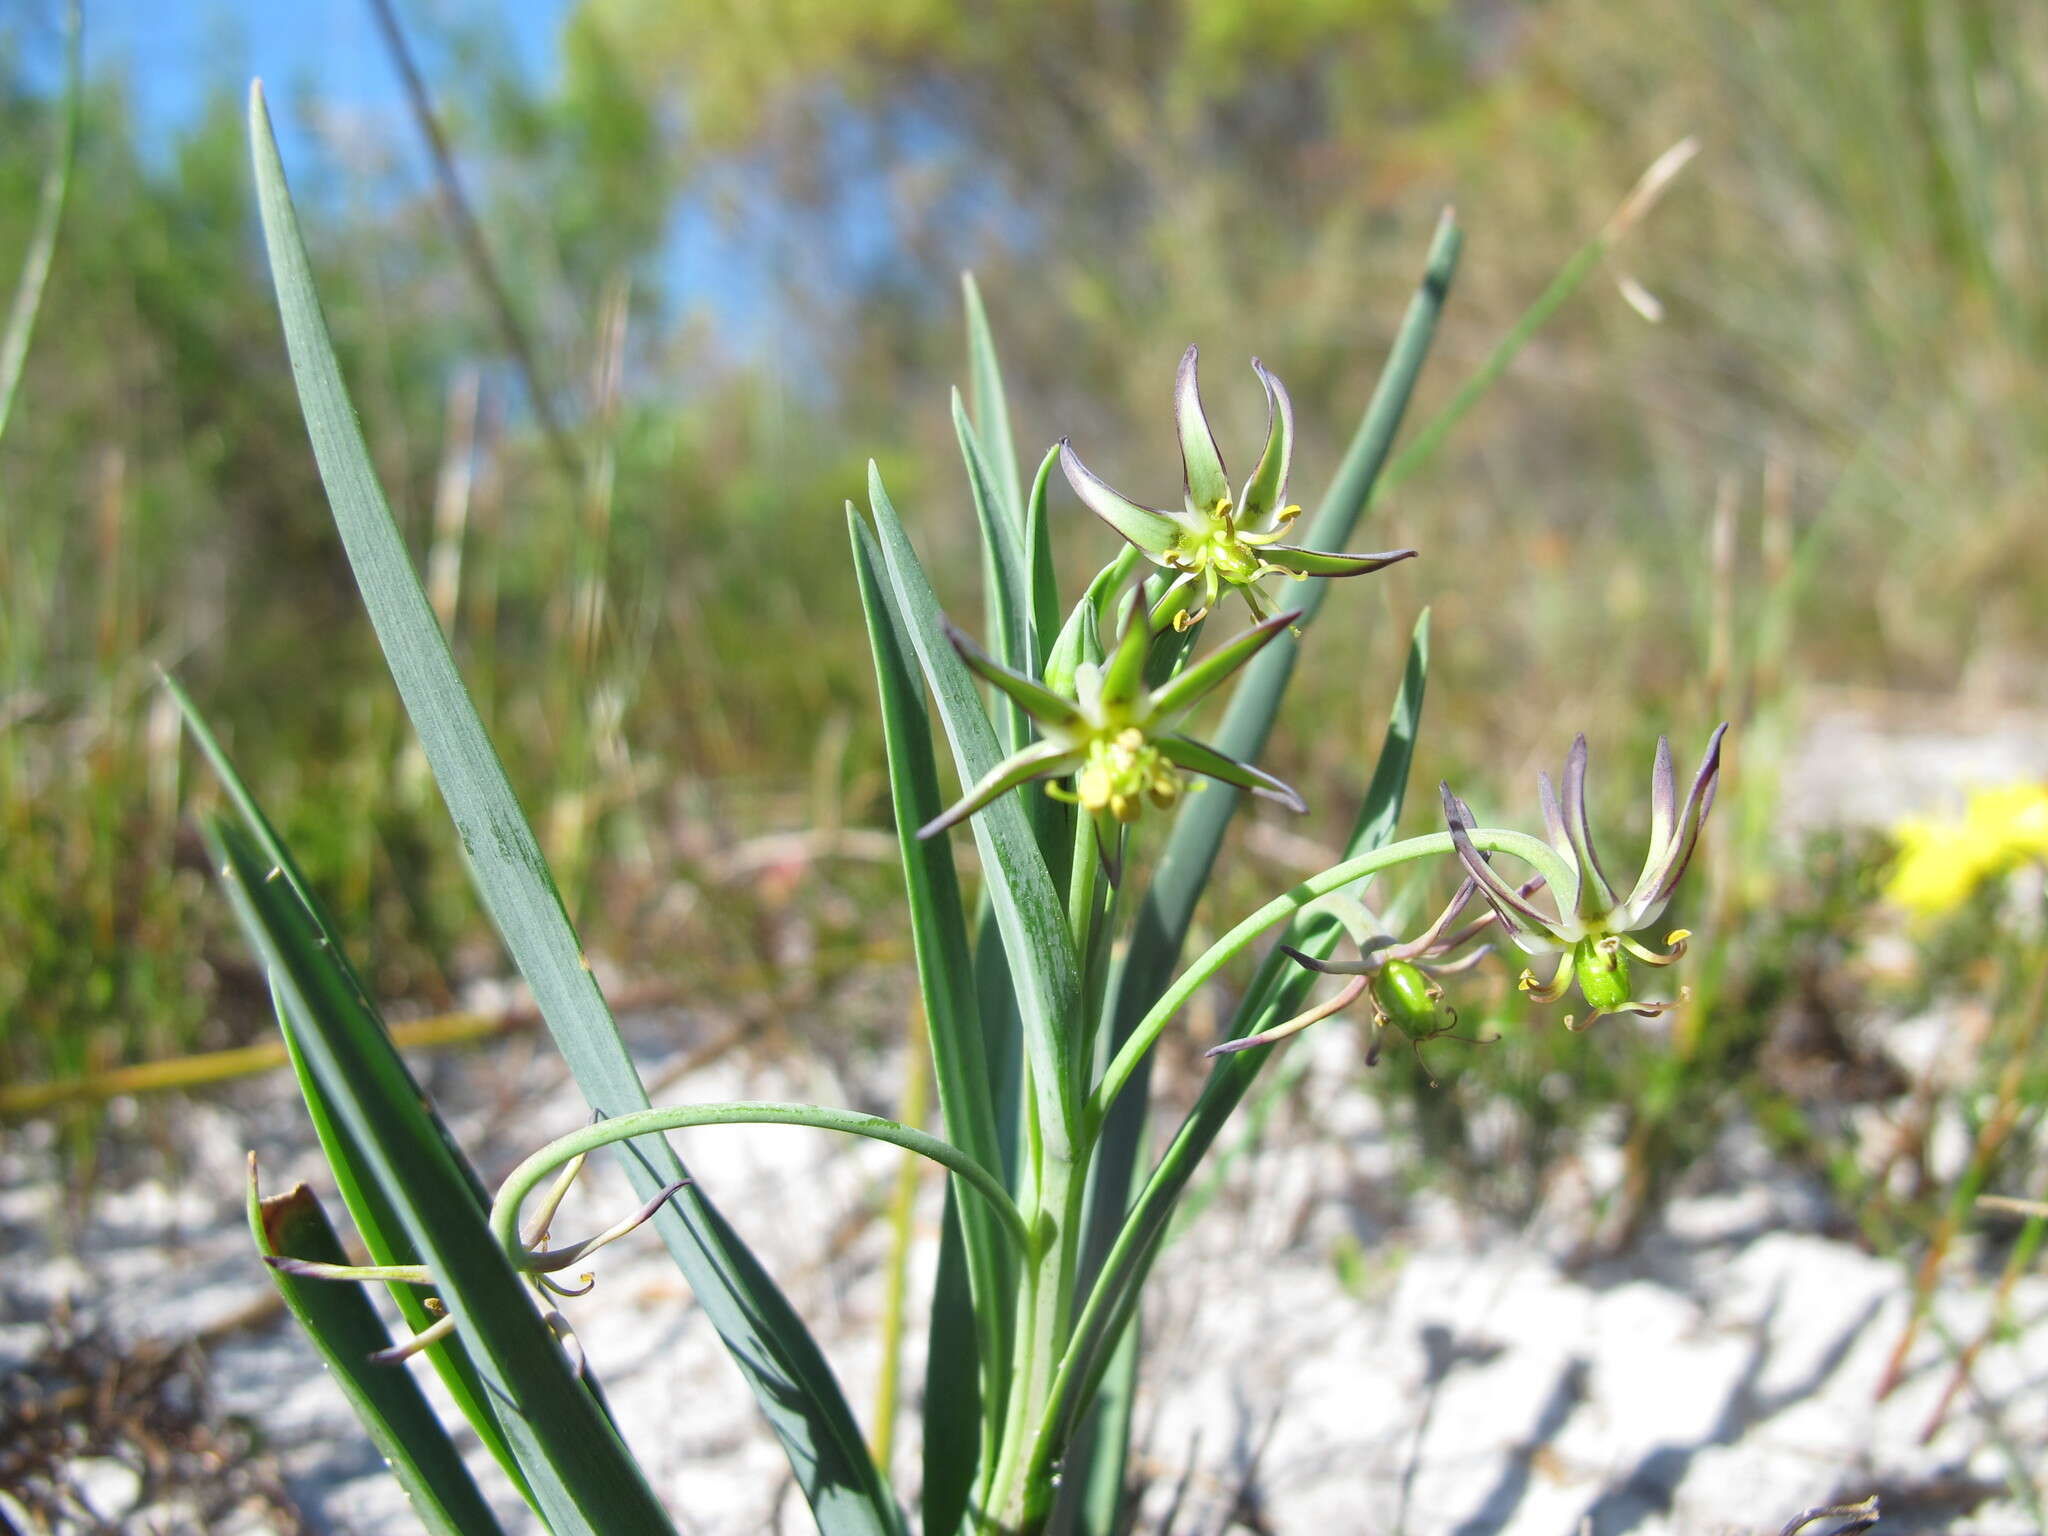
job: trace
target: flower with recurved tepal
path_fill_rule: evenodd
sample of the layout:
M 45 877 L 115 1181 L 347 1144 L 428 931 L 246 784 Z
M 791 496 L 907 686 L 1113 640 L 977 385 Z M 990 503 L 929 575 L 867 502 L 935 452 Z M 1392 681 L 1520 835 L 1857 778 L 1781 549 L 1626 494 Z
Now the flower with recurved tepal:
M 1633 962 L 1662 967 L 1681 957 L 1689 934 L 1681 928 L 1668 935 L 1664 953 L 1651 950 L 1630 935 L 1654 924 L 1668 904 L 1689 863 L 1714 796 L 1726 724 L 1716 729 L 1683 805 L 1678 804 L 1669 741 L 1660 737 L 1653 770 L 1651 836 L 1643 870 L 1627 896 L 1618 895 L 1595 850 L 1585 805 L 1587 746 L 1583 734 L 1576 739 L 1567 760 L 1562 802 L 1546 773 L 1539 780 L 1548 840 L 1573 875 L 1573 890 L 1551 890 L 1552 913 L 1494 873 L 1465 832 L 1471 813 L 1445 784 L 1441 789 L 1451 840 L 1461 861 L 1514 943 L 1531 955 L 1559 954 L 1556 970 L 1547 982 L 1525 969 L 1520 986 L 1541 1002 L 1556 1001 L 1575 983 L 1592 1010 L 1584 1024 L 1606 1013 L 1660 1014 L 1676 1006 L 1676 1001 L 1650 1001 L 1634 996 Z
M 1175 396 L 1175 413 L 1184 464 L 1184 508 L 1151 509 L 1127 499 L 1088 469 L 1066 440 L 1059 445 L 1062 468 L 1079 499 L 1155 564 L 1176 574 L 1152 607 L 1152 626 L 1185 630 L 1209 614 L 1226 590 L 1241 591 L 1256 620 L 1267 618 L 1258 583 L 1268 575 L 1339 577 L 1366 574 L 1415 555 L 1413 548 L 1370 554 L 1325 552 L 1279 542 L 1302 509 L 1285 500 L 1293 436 L 1292 406 L 1284 386 L 1255 358 L 1252 364 L 1266 393 L 1269 422 L 1265 449 L 1240 494 L 1235 496 L 1201 402 L 1197 381 L 1197 349 L 1191 345 L 1181 361 Z

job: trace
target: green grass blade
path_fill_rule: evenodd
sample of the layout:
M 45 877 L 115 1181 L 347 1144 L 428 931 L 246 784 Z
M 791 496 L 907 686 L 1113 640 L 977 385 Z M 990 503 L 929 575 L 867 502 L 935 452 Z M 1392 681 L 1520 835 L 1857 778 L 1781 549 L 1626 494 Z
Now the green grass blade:
M 1115 1346 L 1134 1317 L 1146 1274 L 1164 1243 L 1175 1207 L 1200 1163 L 1275 1049 L 1267 1046 L 1219 1057 L 1203 1090 L 1112 1239 L 1097 1284 L 1088 1299 L 1055 1388 L 1048 1455 L 1057 1455 L 1078 1424 L 1113 1357 Z M 1429 662 L 1429 616 L 1426 610 L 1415 626 L 1403 676 L 1373 774 L 1344 854 L 1347 859 L 1368 853 L 1390 841 L 1406 794 L 1424 700 Z M 1268 1028 L 1296 1012 L 1316 977 L 1286 957 L 1277 944 L 1269 950 L 1243 1000 L 1230 1031 L 1232 1037 Z M 1315 913 L 1291 924 L 1282 941 L 1322 959 L 1331 954 L 1343 930 L 1334 919 Z
M 36 218 L 4 332 L 0 332 L 0 439 L 4 436 L 12 414 L 54 258 L 75 163 L 82 110 L 82 15 L 79 0 L 72 0 L 67 8 L 65 74 L 58 138 L 42 184 Z
M 647 1106 L 646 1094 L 574 933 L 554 881 L 459 675 L 379 486 L 334 354 L 259 88 L 251 91 L 251 139 L 266 239 L 299 394 L 321 474 L 356 580 L 408 714 L 470 859 L 473 881 L 580 1088 L 595 1111 L 610 1116 Z M 786 1451 L 822 1528 L 831 1536 L 899 1532 L 901 1518 L 822 1352 L 760 1264 L 701 1192 L 692 1187 L 662 1210 L 654 1225 L 737 1362 Z M 643 1198 L 685 1174 L 666 1142 L 652 1142 L 624 1161 Z
M 962 272 L 962 284 L 970 364 L 969 390 L 974 433 L 985 453 L 993 486 L 1013 527 L 1022 530 L 1025 520 L 1020 472 L 1003 382 L 991 330 L 978 286 L 971 272 Z
M 930 722 L 914 652 L 897 619 L 872 537 L 850 504 L 847 511 L 858 585 L 875 660 L 887 762 L 917 970 L 940 1104 L 948 1137 L 999 1178 L 1004 1167 L 976 1003 L 974 970 L 961 891 L 946 839 L 920 840 L 915 834 L 942 806 Z M 991 1215 L 978 1199 L 959 1203 L 967 1278 L 976 1303 L 971 1312 L 981 1321 L 976 1352 L 982 1373 L 997 1384 L 1007 1379 L 1009 1302 L 1015 1269 Z M 958 1360 L 957 1368 L 972 1378 L 977 1359 Z M 947 1369 L 934 1355 L 933 1374 Z
M 208 843 L 242 927 L 264 962 L 291 1017 L 305 1024 L 302 1041 L 308 1065 L 435 1281 L 475 1362 L 543 1517 L 556 1536 L 628 1532 L 667 1536 L 673 1529 L 607 1417 L 577 1377 L 476 1205 L 467 1178 L 450 1157 L 406 1073 L 392 1071 L 388 1041 L 364 1015 L 355 986 L 293 892 L 267 875 L 272 866 L 254 839 L 237 826 L 216 820 Z
M 502 1530 L 447 1433 L 408 1370 L 368 1359 L 393 1341 L 360 1285 L 303 1279 L 273 1269 L 272 1278 L 288 1308 L 308 1333 L 378 1450 L 406 1492 L 413 1512 L 434 1536 L 489 1536 Z M 252 1153 L 247 1206 L 251 1230 L 259 1252 L 330 1264 L 348 1263 L 348 1257 L 314 1194 L 304 1185 L 267 1199 L 260 1196 Z
M 1081 1089 L 1075 1025 L 1080 983 L 1064 909 L 1022 806 L 1015 796 L 1005 796 L 976 815 L 971 822 L 986 879 L 986 889 L 1016 989 L 1038 1107 L 1040 1132 L 1058 1151 L 1072 1144 Z M 870 497 L 880 546 L 894 592 L 896 613 L 915 651 L 948 736 L 962 782 L 976 783 L 1002 756 L 970 673 L 947 639 L 939 604 L 877 473 L 870 466 Z

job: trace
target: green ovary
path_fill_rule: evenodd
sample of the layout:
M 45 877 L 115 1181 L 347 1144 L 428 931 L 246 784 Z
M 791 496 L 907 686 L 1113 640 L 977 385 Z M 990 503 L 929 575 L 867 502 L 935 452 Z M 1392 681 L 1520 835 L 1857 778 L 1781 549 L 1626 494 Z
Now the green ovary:
M 1610 936 L 1582 938 L 1574 948 L 1572 964 L 1579 990 L 1596 1013 L 1619 1011 L 1633 1001 L 1630 962 L 1618 939 Z
M 1424 1040 L 1442 1032 L 1447 1026 L 1439 1020 L 1437 1004 L 1442 993 L 1422 970 L 1407 961 L 1389 960 L 1372 982 L 1373 998 L 1384 1020 L 1392 1023 L 1412 1040 Z
M 1174 551 L 1170 563 L 1188 572 L 1230 585 L 1248 585 L 1263 574 L 1263 562 L 1255 547 L 1245 541 L 1224 516 L 1207 533 L 1182 537 Z

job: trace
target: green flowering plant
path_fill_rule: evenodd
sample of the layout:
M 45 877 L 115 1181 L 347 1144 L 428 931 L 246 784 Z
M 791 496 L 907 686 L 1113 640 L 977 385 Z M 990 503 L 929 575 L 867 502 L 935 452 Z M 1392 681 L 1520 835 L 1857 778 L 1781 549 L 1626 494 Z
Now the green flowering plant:
M 940 1124 L 934 1129 L 830 1105 L 757 1101 L 653 1106 L 462 678 L 378 481 L 329 335 L 259 89 L 250 116 L 260 211 L 294 379 L 336 526 L 389 669 L 467 855 L 471 877 L 584 1101 L 577 1128 L 537 1148 L 491 1193 L 400 1056 L 331 916 L 190 702 L 172 687 L 232 804 L 206 831 L 227 896 L 270 979 L 278 1022 L 336 1189 L 370 1262 L 353 1264 L 311 1190 L 247 1199 L 256 1247 L 431 1532 L 483 1536 L 500 1529 L 442 1415 L 410 1373 L 423 1361 L 510 1485 L 555 1536 L 671 1536 L 675 1528 L 564 1315 L 585 1290 L 550 1278 L 631 1231 L 646 1230 L 665 1248 L 758 1404 L 825 1536 L 1106 1536 L 1129 1527 L 1124 1495 L 1142 1298 L 1190 1181 L 1278 1043 L 1336 1009 L 1303 1007 L 1319 970 L 1352 975 L 1336 1006 L 1370 995 L 1377 1017 L 1419 1043 L 1455 1022 L 1440 986 L 1459 949 L 1496 923 L 1530 952 L 1563 951 L 1596 1009 L 1636 1008 L 1623 959 L 1681 877 L 1711 800 L 1720 734 L 1682 811 L 1660 748 L 1649 861 L 1626 901 L 1602 877 L 1583 822 L 1584 742 L 1574 749 L 1562 814 L 1545 786 L 1550 838 L 1478 824 L 1446 788 L 1447 830 L 1396 841 L 1429 671 L 1427 613 L 1417 621 L 1377 757 L 1342 859 L 1247 913 L 1191 961 L 1182 954 L 1230 818 L 1254 796 L 1300 809 L 1300 796 L 1256 764 L 1328 583 L 1309 583 L 1293 611 L 1268 616 L 1256 589 L 1263 576 L 1360 575 L 1411 555 L 1334 556 L 1368 506 L 1430 345 L 1461 243 L 1444 221 L 1363 420 L 1299 546 L 1279 544 L 1293 427 L 1286 392 L 1260 367 L 1271 415 L 1266 452 L 1235 501 L 1202 413 L 1190 349 L 1175 393 L 1188 507 L 1154 514 L 1107 491 L 1061 443 L 1023 479 L 980 295 L 966 285 L 972 408 L 956 399 L 955 420 L 982 542 L 989 652 L 951 626 L 907 526 L 871 465 L 866 514 L 846 506 L 852 561 L 875 665 L 882 745 Z M 685 1168 L 670 1131 L 769 1123 L 884 1142 L 942 1168 L 949 1190 L 931 1299 L 922 1470 L 913 1511 L 859 1425 L 823 1349 L 715 1199 L 719 1174 Z M 1156 1153 L 1146 1136 L 1150 1053 L 1200 989 L 1263 944 L 1200 1095 Z M 1070 610 L 1059 598 L 1049 494 L 1054 464 L 1127 542 Z M 1465 885 L 1440 918 L 1403 944 L 1362 901 L 1369 881 L 1446 856 L 1462 860 Z M 606 1147 L 620 1160 L 639 1208 L 584 1243 L 550 1249 L 546 1234 L 584 1158 Z M 1203 652 L 1197 623 L 1228 589 L 1243 593 L 1256 626 Z M 945 830 L 971 834 L 982 878 L 970 902 Z M 1232 698 L 1207 742 L 1180 727 L 1228 681 Z M 1139 817 L 1171 818 L 1148 864 L 1131 855 Z M 394 1344 L 366 1288 L 384 1286 L 411 1336 Z M 1519 888 L 1492 872 L 1489 856 L 1534 870 Z M 964 791 L 942 794 L 941 749 Z M 1454 928 L 1475 892 L 1489 914 Z M 1559 909 L 1548 916 L 1528 898 L 1546 885 Z M 1362 959 L 1330 959 L 1347 935 Z
M 1655 1016 L 1678 1006 L 1678 1000 L 1654 1001 L 1634 997 L 1632 960 L 1661 969 L 1683 956 L 1690 933 L 1682 928 L 1667 935 L 1664 952 L 1653 951 L 1631 935 L 1656 923 L 1686 871 L 1714 798 L 1727 724 L 1716 728 L 1682 807 L 1677 801 L 1669 738 L 1659 737 L 1653 766 L 1650 838 L 1643 869 L 1627 897 L 1618 896 L 1597 855 L 1585 804 L 1588 750 L 1585 736 L 1576 737 L 1567 759 L 1562 803 L 1547 773 L 1538 775 L 1541 805 L 1550 845 L 1570 868 L 1570 880 L 1552 885 L 1555 912 L 1546 912 L 1495 873 L 1464 830 L 1471 824 L 1470 810 L 1446 785 L 1440 786 L 1447 824 L 1458 856 L 1505 931 L 1526 954 L 1560 956 L 1552 976 L 1545 982 L 1532 970 L 1523 971 L 1519 985 L 1541 1003 L 1561 999 L 1575 982 L 1592 1011 L 1582 1021 L 1566 1015 L 1567 1028 L 1583 1028 L 1605 1013 Z
M 1005 792 L 1032 780 L 1072 775 L 1073 787 L 1063 795 L 1096 819 L 1104 848 L 1114 843 L 1109 823 L 1132 823 L 1148 802 L 1163 811 L 1173 808 L 1183 791 L 1182 770 L 1241 788 L 1300 813 L 1308 808 L 1297 792 L 1279 779 L 1177 731 L 1180 721 L 1301 615 L 1295 610 L 1269 618 L 1158 687 L 1147 689 L 1144 680 L 1153 645 L 1152 627 L 1134 603 L 1117 646 L 1105 663 L 1082 661 L 1075 668 L 1073 697 L 1064 696 L 1043 682 L 1003 666 L 957 629 L 947 628 L 950 640 L 970 669 L 1014 701 L 1039 728 L 1043 738 L 1002 760 L 952 807 L 920 828 L 918 837 L 929 838 L 969 816 Z
M 1197 377 L 1198 348 L 1190 346 L 1182 358 L 1175 387 L 1174 408 L 1183 461 L 1185 504 L 1181 509 L 1149 509 L 1121 495 L 1088 469 L 1065 439 L 1059 444 L 1060 464 L 1077 497 L 1149 560 L 1175 574 L 1172 581 L 1158 596 L 1152 611 L 1153 625 L 1185 630 L 1209 614 L 1226 588 L 1241 593 L 1256 619 L 1266 618 L 1258 583 L 1268 575 L 1342 577 L 1368 574 L 1416 555 L 1414 548 L 1371 554 L 1332 553 L 1279 542 L 1302 509 L 1285 501 L 1292 456 L 1293 418 L 1291 399 L 1281 382 L 1255 357 L 1251 364 L 1267 395 L 1268 436 L 1259 461 L 1236 498 L 1202 404 Z M 1200 607 L 1188 607 L 1199 587 Z

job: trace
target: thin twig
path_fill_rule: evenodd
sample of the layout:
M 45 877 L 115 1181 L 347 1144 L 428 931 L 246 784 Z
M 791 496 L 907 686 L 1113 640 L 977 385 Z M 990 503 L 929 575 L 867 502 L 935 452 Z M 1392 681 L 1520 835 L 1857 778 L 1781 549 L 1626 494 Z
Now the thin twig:
M 65 97 L 58 141 L 41 188 L 37 218 L 0 345 L 0 435 L 4 435 L 18 391 L 52 263 L 75 161 L 82 105 L 82 14 L 78 0 L 67 7 Z
M 370 0 L 370 5 L 403 83 L 412 114 L 433 160 L 440 199 L 472 274 L 483 290 L 503 343 L 518 368 L 554 460 L 573 494 L 580 494 L 585 480 L 581 456 L 556 413 L 551 396 L 543 386 L 533 349 L 491 255 L 480 225 L 462 189 L 451 152 L 423 80 L 402 31 L 391 0 Z
M 1778 1536 L 1796 1536 L 1808 1526 L 1824 1519 L 1845 1519 L 1849 1522 L 1837 1528 L 1830 1536 L 1855 1536 L 1878 1523 L 1880 1516 L 1879 1497 L 1874 1495 L 1857 1503 L 1817 1507 L 1803 1512 L 1784 1526 Z

